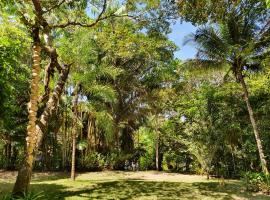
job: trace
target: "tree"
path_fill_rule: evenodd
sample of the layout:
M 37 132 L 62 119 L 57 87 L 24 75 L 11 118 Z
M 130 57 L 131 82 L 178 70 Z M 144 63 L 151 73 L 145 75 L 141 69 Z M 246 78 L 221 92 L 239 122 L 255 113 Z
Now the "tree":
M 96 19 L 90 19 L 86 15 L 85 10 L 87 5 L 87 1 L 70 2 L 60 1 L 56 3 L 50 2 L 42 2 L 38 0 L 33 0 L 30 2 L 20 2 L 15 4 L 16 15 L 20 16 L 22 23 L 27 28 L 32 39 L 33 44 L 32 48 L 33 54 L 32 58 L 33 62 L 30 101 L 28 105 L 29 117 L 29 122 L 27 128 L 27 144 L 25 160 L 22 167 L 19 171 L 13 191 L 14 194 L 22 195 L 23 193 L 27 192 L 31 177 L 35 152 L 41 144 L 45 130 L 48 124 L 48 120 L 50 116 L 56 109 L 69 73 L 70 64 L 64 64 L 63 67 L 59 64 L 57 50 L 53 47 L 52 38 L 52 31 L 58 28 L 64 28 L 70 26 L 80 26 L 91 27 L 97 24 L 101 20 L 115 15 L 115 10 L 111 10 L 105 17 L 103 15 L 107 7 L 107 1 L 105 0 L 97 5 L 101 10 Z M 50 59 L 50 64 L 46 67 L 45 86 L 45 98 L 45 107 L 38 121 L 37 117 L 38 105 L 40 97 L 39 92 L 41 65 L 41 51 L 43 50 Z M 54 68 L 61 74 L 52 94 L 48 91 L 50 79 L 49 77 L 53 75 Z M 77 21 L 74 19 L 65 21 L 65 10 L 70 8 L 74 10 L 73 14 L 79 14 L 81 17 L 81 21 Z M 58 13 L 58 18 L 54 19 L 49 18 L 52 12 Z M 44 42 L 41 38 L 42 34 L 44 37 Z M 8 6 L 12 6 L 9 3 Z
M 71 173 L 71 178 L 74 182 L 75 180 L 75 171 L 76 149 L 76 143 L 77 131 L 77 127 L 78 109 L 78 102 L 80 86 L 79 83 L 75 86 L 74 90 L 73 99 L 73 109 L 72 107 L 73 113 L 73 120 L 72 137 L 72 156 Z
M 256 140 L 262 167 L 263 173 L 268 174 L 267 164 L 263 150 L 259 132 L 252 107 L 249 100 L 249 95 L 245 79 L 245 74 L 247 70 L 259 69 L 261 66 L 261 60 L 267 57 L 267 50 L 269 43 L 269 38 L 265 35 L 269 30 L 267 21 L 261 21 L 266 12 L 258 13 L 256 7 L 248 9 L 249 15 L 246 15 L 246 10 L 239 7 L 240 11 L 236 9 L 232 9 L 227 15 L 227 19 L 219 23 L 217 28 L 209 26 L 199 28 L 196 33 L 191 35 L 191 40 L 187 40 L 187 42 L 194 41 L 198 48 L 197 59 L 189 62 L 189 64 L 201 67 L 220 67 L 224 66 L 229 68 L 230 71 L 232 71 L 236 81 L 240 83 L 242 87 L 244 100 L 246 104 Z M 258 27 L 258 23 L 262 23 L 262 26 Z
M 190 22 L 195 25 L 202 25 L 208 23 L 208 22 L 213 23 L 221 22 L 225 20 L 228 16 L 227 14 L 234 10 L 240 9 L 248 14 L 248 10 L 254 8 L 253 12 L 258 12 L 256 13 L 261 14 L 265 12 L 266 5 L 269 0 L 226 0 L 228 1 L 220 0 L 192 0 L 194 1 L 186 0 L 176 0 L 174 9 L 177 9 L 179 18 L 184 21 Z
M 107 123 L 108 128 L 112 124 L 114 127 L 105 129 L 99 126 L 99 131 L 92 131 L 101 137 L 105 133 L 107 139 L 109 129 L 115 134 L 109 141 L 104 141 L 103 150 L 98 148 L 95 150 L 102 152 L 109 150 L 129 154 L 133 152 L 134 148 L 133 132 L 137 129 L 150 112 L 150 106 L 149 101 L 153 101 L 152 105 L 158 98 L 154 91 L 164 87 L 169 79 L 169 75 L 173 70 L 174 64 L 170 65 L 173 59 L 173 53 L 175 47 L 167 38 L 163 33 L 150 26 L 149 32 L 145 33 L 141 32 L 143 27 L 140 22 L 130 18 L 112 18 L 91 31 L 84 29 L 73 30 L 72 36 L 66 33 L 66 41 L 63 41 L 60 54 L 66 61 L 73 57 L 75 68 L 71 68 L 74 84 L 80 80 L 82 87 L 81 93 L 84 97 L 89 109 L 89 117 L 93 123 L 99 122 L 94 118 L 103 112 L 113 120 L 112 123 Z M 139 105 L 145 104 L 144 107 Z M 91 105 L 91 110 L 88 106 Z
M 9 169 L 15 169 L 18 162 L 18 159 L 21 155 L 21 149 L 23 149 L 24 141 L 22 138 L 25 136 L 25 132 L 27 119 L 27 102 L 29 98 L 29 83 L 28 81 L 30 73 L 28 63 L 31 61 L 27 58 L 30 53 L 30 39 L 27 34 L 25 29 L 15 20 L 11 20 L 11 19 L 4 10 L 0 15 L 1 20 L 0 35 L 1 35 L 0 42 L 0 83 L 1 87 L 0 92 L 0 137 L 4 144 L 3 147 L 3 153 L 6 158 L 2 157 L 2 167 Z

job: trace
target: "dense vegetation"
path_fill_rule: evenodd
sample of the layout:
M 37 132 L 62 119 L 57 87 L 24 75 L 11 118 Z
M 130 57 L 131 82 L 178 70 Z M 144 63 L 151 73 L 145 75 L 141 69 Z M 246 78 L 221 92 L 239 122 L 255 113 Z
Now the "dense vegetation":
M 7 1 L 0 1 L 0 168 L 8 170 L 20 170 L 12 193 L 21 195 L 28 191 L 32 171 L 71 171 L 71 178 L 75 180 L 75 171 L 126 170 L 163 170 L 227 178 L 243 178 L 247 184 L 247 189 L 255 191 L 262 190 L 269 193 L 270 185 L 269 170 L 270 156 L 270 93 L 269 89 L 270 85 L 270 11 L 267 7 L 270 1 L 260 0 L 207 0 L 193 1 L 153 0 L 101 1 L 89 0 Z M 173 55 L 179 48 L 169 39 L 170 25 L 177 20 L 190 22 L 197 27 L 196 32 L 186 36 L 185 45 L 194 45 L 197 49 L 196 58 L 187 60 L 179 60 Z

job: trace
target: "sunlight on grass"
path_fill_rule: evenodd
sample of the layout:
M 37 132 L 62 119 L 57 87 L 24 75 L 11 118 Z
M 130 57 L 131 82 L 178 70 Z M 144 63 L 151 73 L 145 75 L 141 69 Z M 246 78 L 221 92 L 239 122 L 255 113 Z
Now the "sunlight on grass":
M 77 200 L 90 199 L 102 199 L 106 200 L 113 199 L 134 199 L 145 200 L 166 199 L 170 200 L 179 199 L 188 199 L 223 200 L 235 199 L 238 200 L 247 200 L 251 199 L 258 200 L 262 199 L 263 200 L 269 199 L 269 197 L 262 195 L 253 195 L 245 191 L 240 181 L 226 180 L 225 182 L 225 186 L 220 186 L 218 179 L 206 180 L 206 177 L 191 175 L 183 175 L 170 173 L 154 172 L 153 171 L 147 172 L 109 172 L 97 172 L 85 173 L 78 175 L 75 182 L 71 181 L 65 174 L 47 174 L 47 177 L 42 175 L 36 176 L 32 182 L 31 187 L 32 191 L 43 191 L 47 199 Z M 0 189 L 1 193 L 10 191 L 13 185 L 14 177 L 4 180 L 0 178 Z

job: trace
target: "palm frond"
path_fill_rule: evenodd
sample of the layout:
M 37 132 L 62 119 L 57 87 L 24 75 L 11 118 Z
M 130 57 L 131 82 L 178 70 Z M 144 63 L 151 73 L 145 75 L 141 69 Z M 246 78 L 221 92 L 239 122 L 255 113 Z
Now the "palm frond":
M 92 83 L 90 82 L 89 84 L 84 86 L 84 92 L 91 95 L 95 97 L 101 98 L 104 102 L 110 102 L 112 103 L 116 101 L 116 93 L 114 89 L 108 85 L 103 85 L 93 82 Z
M 95 116 L 97 124 L 98 127 L 104 131 L 106 138 L 107 141 L 111 141 L 112 139 L 114 127 L 113 118 L 109 113 L 105 111 L 100 111 L 102 112 L 95 112 Z
M 190 59 L 185 62 L 181 64 L 181 68 L 184 72 L 185 71 L 193 77 L 196 77 L 198 80 L 202 78 L 203 80 L 206 79 L 211 78 L 211 80 L 213 80 L 217 77 L 222 76 L 226 76 L 226 72 L 231 71 L 229 63 L 212 60 L 200 59 Z
M 115 66 L 105 66 L 107 67 L 103 67 L 99 69 L 98 68 L 98 72 L 97 75 L 100 76 L 104 76 L 112 79 L 115 80 L 117 76 L 119 76 L 123 71 L 122 69 L 114 67 Z
M 200 53 L 198 56 L 202 56 L 209 59 L 214 60 L 224 60 L 226 59 L 227 53 L 229 50 L 229 48 L 219 31 L 216 30 L 212 27 L 201 27 L 203 28 L 199 28 L 193 36 L 195 42 Z
M 188 70 L 191 71 L 197 71 L 214 70 L 220 69 L 222 70 L 228 68 L 228 64 L 226 62 L 214 60 L 204 59 L 190 59 L 183 63 L 182 62 L 182 66 Z

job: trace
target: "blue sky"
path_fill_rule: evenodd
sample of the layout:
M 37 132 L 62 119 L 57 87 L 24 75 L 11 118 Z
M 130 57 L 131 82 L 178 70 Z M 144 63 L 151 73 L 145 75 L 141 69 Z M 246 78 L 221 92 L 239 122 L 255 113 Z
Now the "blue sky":
M 175 57 L 180 59 L 183 60 L 190 58 L 194 58 L 196 51 L 195 47 L 190 44 L 183 46 L 184 37 L 193 32 L 195 32 L 196 28 L 190 23 L 183 22 L 183 23 L 178 22 L 176 23 L 171 25 L 172 31 L 173 32 L 169 34 L 169 39 L 173 41 L 179 48 L 179 50 L 175 53 Z
M 195 32 L 196 28 L 190 23 L 184 22 L 180 23 L 179 19 L 176 23 L 171 25 L 172 33 L 169 34 L 169 39 L 173 41 L 179 48 L 180 49 L 176 52 L 175 53 L 175 57 L 181 59 L 179 60 L 184 60 L 190 58 L 194 58 L 196 51 L 195 47 L 190 44 L 183 46 L 184 37 L 193 32 Z M 87 12 L 87 13 L 90 17 L 91 15 L 91 13 L 88 7 Z
M 172 33 L 169 34 L 169 39 L 173 41 L 179 48 L 180 49 L 176 52 L 175 53 L 175 57 L 180 59 L 181 60 L 189 59 L 190 58 L 194 58 L 196 51 L 195 47 L 188 44 L 184 46 L 183 45 L 184 37 L 193 32 L 195 32 L 196 28 L 190 23 L 184 22 L 180 23 L 180 21 L 175 22 L 177 23 L 171 25 Z M 91 12 L 87 8 L 87 12 L 89 16 L 91 16 Z

